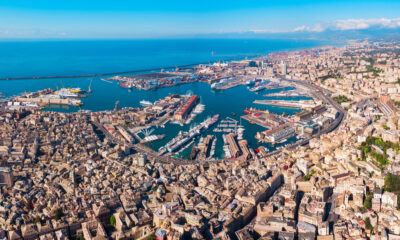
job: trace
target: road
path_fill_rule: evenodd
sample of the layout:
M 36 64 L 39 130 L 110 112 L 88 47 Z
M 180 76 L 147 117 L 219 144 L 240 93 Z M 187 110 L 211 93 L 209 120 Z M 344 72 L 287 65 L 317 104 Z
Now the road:
M 322 101 L 331 105 L 339 112 L 339 116 L 325 128 L 315 134 L 310 138 L 305 139 L 297 142 L 285 148 L 288 149 L 293 149 L 299 146 L 303 146 L 308 144 L 311 139 L 319 137 L 324 134 L 328 133 L 336 129 L 341 123 L 344 119 L 346 115 L 346 111 L 342 108 L 340 104 L 339 104 L 330 97 L 330 92 L 322 88 L 311 83 L 304 81 L 298 80 L 282 79 L 297 84 L 302 85 L 312 90 L 315 95 Z M 267 156 L 272 156 L 281 153 L 283 149 L 278 149 L 276 150 L 267 154 Z

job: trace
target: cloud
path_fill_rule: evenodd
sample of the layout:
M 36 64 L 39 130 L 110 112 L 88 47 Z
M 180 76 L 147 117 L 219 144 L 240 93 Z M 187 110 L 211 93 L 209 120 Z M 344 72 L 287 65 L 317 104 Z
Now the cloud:
M 310 31 L 310 28 L 304 25 L 297 27 L 293 29 L 294 32 L 309 31 Z
M 258 33 L 266 33 L 270 32 L 264 29 L 252 29 L 248 31 L 251 31 L 249 32 Z
M 321 32 L 325 30 L 325 29 L 321 24 L 317 24 L 312 27 L 309 27 L 304 25 L 297 27 L 294 29 L 292 30 L 295 32 L 305 32 L 303 31 L 310 32 Z
M 327 23 L 320 23 L 316 24 L 312 27 L 304 26 L 300 26 L 293 29 L 294 32 L 302 31 L 315 32 L 321 32 L 327 30 L 355 30 L 366 29 L 375 27 L 376 28 L 395 28 L 400 27 L 400 18 L 386 19 L 388 18 L 382 18 L 378 19 L 355 19 L 339 20 Z
M 338 30 L 350 30 L 365 29 L 373 27 L 389 28 L 393 28 L 400 27 L 400 18 L 396 18 L 392 19 L 380 18 L 382 19 L 356 19 L 340 20 L 336 21 L 335 26 Z

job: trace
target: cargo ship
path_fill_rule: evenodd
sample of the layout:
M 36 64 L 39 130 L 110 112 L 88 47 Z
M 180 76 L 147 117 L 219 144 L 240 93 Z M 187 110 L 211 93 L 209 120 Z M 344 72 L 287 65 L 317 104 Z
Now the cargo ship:
M 203 132 L 207 130 L 214 124 L 219 120 L 219 114 L 217 114 L 212 117 L 207 118 L 206 120 L 192 128 L 190 130 L 186 132 L 180 131 L 177 136 L 170 141 L 164 146 L 159 149 L 159 155 L 161 155 L 167 152 L 174 152 L 178 150 L 187 144 L 189 141 L 198 136 Z

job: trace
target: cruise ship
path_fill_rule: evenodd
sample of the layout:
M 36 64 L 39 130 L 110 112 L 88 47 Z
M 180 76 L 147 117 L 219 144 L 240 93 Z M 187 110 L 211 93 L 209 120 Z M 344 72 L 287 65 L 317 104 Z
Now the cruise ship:
M 159 155 L 161 155 L 167 152 L 174 152 L 178 150 L 187 144 L 189 141 L 198 136 L 203 132 L 207 130 L 214 124 L 218 121 L 219 117 L 219 114 L 217 114 L 212 117 L 207 118 L 206 120 L 186 132 L 180 131 L 177 136 L 170 141 L 164 146 L 159 149 Z
M 63 98 L 77 98 L 80 96 L 76 93 L 74 93 L 70 90 L 72 89 L 64 88 L 63 88 L 59 89 L 59 90 L 55 92 L 55 94 Z
M 223 79 L 219 81 L 219 82 L 211 84 L 211 88 L 213 88 L 213 89 L 225 86 L 227 83 L 228 82 L 227 79 Z
M 233 81 L 237 79 L 234 77 L 231 78 L 225 78 L 216 83 L 213 83 L 211 86 L 211 88 L 216 89 L 224 87 L 224 86 Z

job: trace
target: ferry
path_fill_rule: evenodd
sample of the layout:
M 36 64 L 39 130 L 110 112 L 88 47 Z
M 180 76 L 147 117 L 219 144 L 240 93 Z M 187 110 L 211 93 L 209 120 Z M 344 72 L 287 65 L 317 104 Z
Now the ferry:
M 83 93 L 84 91 L 80 88 L 71 88 L 69 89 L 71 93 Z
M 59 90 L 55 92 L 55 94 L 63 98 L 77 98 L 79 97 L 78 94 L 71 92 L 71 89 L 66 88 L 63 88 L 59 89 Z
M 246 80 L 246 85 L 251 86 L 255 84 L 257 82 L 254 80 L 248 80 L 247 82 Z
M 264 85 L 259 85 L 254 87 L 249 89 L 251 92 L 257 92 L 265 89 L 267 87 Z

